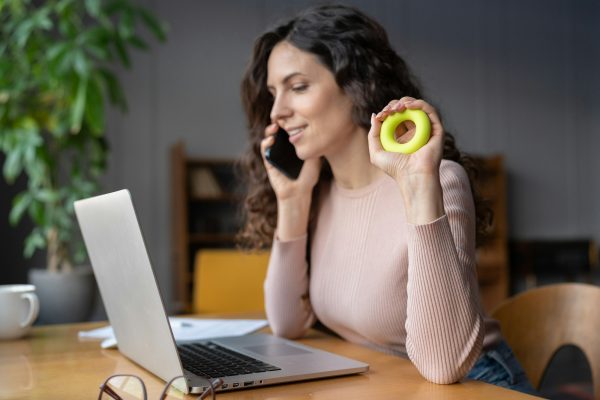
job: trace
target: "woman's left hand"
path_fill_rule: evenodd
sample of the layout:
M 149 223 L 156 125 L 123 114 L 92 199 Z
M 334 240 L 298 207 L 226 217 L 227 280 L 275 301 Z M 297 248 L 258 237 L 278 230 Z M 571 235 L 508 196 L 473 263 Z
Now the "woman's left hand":
M 425 176 L 438 176 L 443 152 L 444 130 L 435 108 L 423 100 L 410 97 L 404 97 L 399 100 L 393 100 L 380 112 L 371 118 L 371 128 L 368 135 L 369 148 L 371 163 L 384 171 L 398 182 L 409 181 L 413 178 Z M 381 145 L 380 136 L 381 125 L 385 118 L 394 113 L 408 109 L 420 109 L 426 113 L 431 123 L 431 133 L 429 141 L 422 147 L 412 154 L 404 154 L 385 151 Z M 396 130 L 405 129 L 400 138 L 412 138 L 415 128 L 414 122 L 409 121 L 400 125 Z

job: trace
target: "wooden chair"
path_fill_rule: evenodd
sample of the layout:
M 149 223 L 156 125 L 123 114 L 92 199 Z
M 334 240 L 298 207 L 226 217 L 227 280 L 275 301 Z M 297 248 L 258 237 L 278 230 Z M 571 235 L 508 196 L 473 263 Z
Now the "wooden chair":
M 591 368 L 595 400 L 600 400 L 600 287 L 587 284 L 571 283 L 562 283 L 528 290 L 508 300 L 497 308 L 491 315 L 501 323 L 503 335 L 523 367 L 532 384 L 538 388 L 548 364 L 557 351 L 565 345 L 574 345 L 581 349 L 587 358 Z
M 263 283 L 265 279 L 270 252 L 248 253 L 234 249 L 201 249 L 196 253 L 194 273 L 193 305 L 195 313 L 264 313 Z

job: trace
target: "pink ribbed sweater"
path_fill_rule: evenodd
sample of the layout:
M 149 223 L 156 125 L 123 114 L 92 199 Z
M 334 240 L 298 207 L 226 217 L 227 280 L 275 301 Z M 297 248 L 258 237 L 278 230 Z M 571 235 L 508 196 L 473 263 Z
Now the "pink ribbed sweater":
M 426 379 L 438 383 L 454 383 L 466 375 L 484 348 L 488 348 L 500 340 L 499 326 L 496 322 L 484 316 L 480 306 L 475 266 L 475 212 L 467 174 L 459 164 L 443 159 L 440 169 L 445 215 L 427 225 L 414 225 L 407 223 L 401 194 L 395 180 L 386 176 L 365 187 L 355 190 L 344 189 L 333 182 L 320 198 L 318 220 L 312 237 L 310 258 L 306 256 L 307 236 L 284 242 L 275 238 L 265 284 L 265 298 L 267 316 L 274 334 L 291 338 L 301 337 L 314 323 L 317 318 L 325 325 L 347 340 L 410 359 Z

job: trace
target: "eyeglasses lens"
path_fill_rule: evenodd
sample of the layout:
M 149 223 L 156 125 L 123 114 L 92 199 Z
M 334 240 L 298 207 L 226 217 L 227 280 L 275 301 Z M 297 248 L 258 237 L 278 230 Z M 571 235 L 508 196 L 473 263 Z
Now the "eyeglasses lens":
M 187 385 L 185 380 L 183 377 L 179 377 L 170 382 L 169 386 L 165 390 L 163 400 L 168 400 L 185 399 L 185 390 L 187 389 Z
M 144 387 L 142 382 L 137 376 L 114 376 L 108 380 L 102 392 L 100 399 L 103 400 L 144 400 Z

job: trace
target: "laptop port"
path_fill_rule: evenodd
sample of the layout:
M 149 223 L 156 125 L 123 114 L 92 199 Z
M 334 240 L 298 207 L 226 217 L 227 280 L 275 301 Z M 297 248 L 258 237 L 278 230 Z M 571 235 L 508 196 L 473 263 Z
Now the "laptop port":
M 254 381 L 245 381 L 243 384 L 244 387 L 250 386 L 254 384 Z
M 222 389 L 226 389 L 228 386 L 228 384 L 223 384 L 221 387 Z
M 235 382 L 237 383 L 233 383 L 232 386 L 234 388 L 239 387 L 239 383 Z

